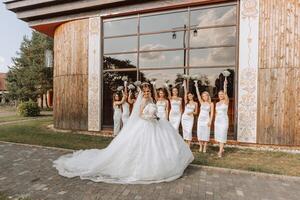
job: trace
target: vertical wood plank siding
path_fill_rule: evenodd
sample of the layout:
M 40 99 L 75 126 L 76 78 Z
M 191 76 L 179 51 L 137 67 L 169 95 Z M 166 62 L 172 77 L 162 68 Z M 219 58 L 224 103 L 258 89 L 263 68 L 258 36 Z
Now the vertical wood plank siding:
M 260 38 L 259 79 L 259 111 L 258 130 L 257 137 L 258 143 L 265 144 L 294 145 L 300 145 L 300 36 L 300 22 L 299 18 L 300 12 L 300 0 L 260 0 Z
M 88 96 L 88 19 L 73 21 L 63 24 L 56 29 L 54 37 L 54 127 L 62 129 L 87 130 L 88 110 L 87 102 Z

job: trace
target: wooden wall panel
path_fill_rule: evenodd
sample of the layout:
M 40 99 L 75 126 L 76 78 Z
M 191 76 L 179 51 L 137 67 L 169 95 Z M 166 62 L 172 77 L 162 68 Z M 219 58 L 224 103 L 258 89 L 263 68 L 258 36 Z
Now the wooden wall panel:
M 259 114 L 257 139 L 258 143 L 265 144 L 292 145 L 300 145 L 300 76 L 300 29 L 300 2 L 297 0 L 260 0 L 260 44 L 259 73 Z
M 87 130 L 88 110 L 88 70 L 88 20 L 77 20 L 79 21 L 74 21 L 63 24 L 56 29 L 54 39 L 54 124 L 55 128 L 79 130 Z

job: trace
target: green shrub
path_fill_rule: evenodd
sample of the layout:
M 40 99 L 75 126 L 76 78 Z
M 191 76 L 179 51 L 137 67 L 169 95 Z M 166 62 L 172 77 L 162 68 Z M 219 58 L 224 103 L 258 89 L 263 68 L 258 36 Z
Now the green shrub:
M 40 109 L 37 103 L 31 100 L 28 100 L 30 101 L 20 103 L 18 107 L 18 111 L 19 115 L 23 116 L 24 117 L 31 117 L 38 116 L 40 113 Z

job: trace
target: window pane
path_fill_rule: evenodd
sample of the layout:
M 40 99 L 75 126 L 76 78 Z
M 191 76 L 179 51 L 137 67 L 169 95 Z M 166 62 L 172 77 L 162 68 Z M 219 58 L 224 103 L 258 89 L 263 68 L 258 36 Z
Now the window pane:
M 104 56 L 103 64 L 104 68 L 104 70 L 119 69 L 136 69 L 137 67 L 137 54 L 119 54 L 115 55 L 110 55 Z
M 176 48 L 185 48 L 187 45 L 187 37 L 182 31 L 180 32 L 174 32 L 158 34 L 150 35 L 141 35 L 140 38 L 140 49 L 141 51 L 146 50 L 167 49 Z M 184 38 L 184 36 L 186 41 L 185 44 L 183 42 Z
M 137 37 L 120 37 L 122 38 L 118 38 L 104 39 L 104 53 L 124 52 L 133 51 L 137 51 Z
M 140 31 L 141 33 L 150 32 L 157 32 L 161 31 L 181 29 L 188 25 L 188 12 L 184 11 L 186 12 L 179 12 L 175 13 L 163 14 L 148 16 L 141 17 L 140 22 Z
M 181 51 L 170 51 L 158 52 L 154 52 L 140 53 L 140 68 L 155 68 L 174 67 L 180 67 L 184 66 L 184 55 L 185 51 L 183 50 L 179 50 Z
M 235 45 L 236 43 L 236 27 L 224 27 L 220 28 L 215 28 L 205 29 L 191 30 L 190 35 L 190 42 L 191 40 L 190 46 L 193 47 L 204 47 L 218 45 Z
M 141 70 L 140 73 L 139 78 L 142 82 L 146 81 L 150 81 L 152 78 L 156 78 L 157 80 L 155 81 L 156 83 L 157 88 L 164 87 L 167 79 L 172 86 L 178 85 L 178 87 L 182 87 L 182 80 L 183 80 L 180 75 L 184 73 L 184 69 L 182 67 L 181 69 L 177 69 L 159 70 Z
M 235 82 L 235 69 L 233 68 L 222 68 L 224 69 L 216 68 L 205 69 L 203 68 L 193 68 L 189 70 L 189 74 L 197 75 L 200 77 L 201 81 L 198 82 L 200 92 L 206 91 L 209 92 L 213 103 L 216 105 L 218 101 L 218 91 L 223 90 L 225 77 L 224 77 L 222 73 L 226 70 L 230 72 L 230 74 L 227 78 L 228 84 L 227 88 L 227 92 L 229 97 L 229 107 L 228 109 L 229 123 L 228 138 L 233 140 L 234 136 L 234 132 L 235 110 L 235 99 L 234 94 Z M 190 87 L 190 91 L 192 91 L 195 95 L 196 93 L 193 80 L 192 82 L 191 80 L 189 86 Z M 213 123 L 211 127 L 212 133 L 214 129 L 214 125 Z M 213 122 L 214 124 L 214 119 Z
M 235 24 L 236 22 L 236 6 L 228 6 L 224 7 L 220 7 L 204 9 L 196 10 L 191 11 L 191 25 L 192 27 L 196 26 L 200 27 L 218 25 L 222 25 Z
M 202 80 L 198 83 L 200 91 L 208 91 L 212 97 L 217 98 L 217 95 L 218 91 L 223 90 L 224 77 L 222 73 L 226 70 L 230 72 L 230 76 L 228 78 L 228 96 L 230 97 L 234 97 L 234 84 L 235 68 L 190 68 L 189 70 L 189 74 L 194 75 L 198 75 L 198 77 Z M 193 91 L 194 89 L 193 82 L 192 84 L 191 82 L 190 86 Z
M 103 86 L 104 84 L 103 91 L 103 96 L 102 94 L 103 100 L 103 116 L 102 118 L 104 127 L 105 126 L 113 126 L 113 108 L 112 104 L 113 100 L 113 93 L 117 93 L 121 96 L 122 93 L 119 91 L 117 91 L 117 88 L 124 85 L 123 80 L 122 82 L 121 77 L 126 76 L 128 77 L 129 83 L 132 82 L 136 81 L 137 73 L 138 72 L 129 71 L 127 72 L 104 72 L 103 75 Z
M 226 48 L 219 48 L 199 49 L 194 49 L 190 50 L 190 66 L 218 66 L 235 65 L 235 61 L 236 57 L 235 47 L 228 47 Z
M 103 23 L 104 33 L 104 37 L 120 35 L 135 34 L 137 33 L 138 19 L 136 18 L 131 18 L 127 19 L 107 21 Z

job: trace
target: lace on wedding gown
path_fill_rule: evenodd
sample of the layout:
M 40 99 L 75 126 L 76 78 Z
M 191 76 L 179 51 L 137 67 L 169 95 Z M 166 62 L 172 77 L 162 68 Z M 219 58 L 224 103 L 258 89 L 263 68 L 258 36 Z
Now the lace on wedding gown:
M 143 119 L 140 115 L 140 111 L 142 100 L 142 93 L 140 93 L 135 104 L 131 115 L 128 121 L 121 131 L 105 149 L 95 149 L 75 151 L 73 154 L 64 155 L 54 161 L 54 166 L 58 171 L 60 175 L 71 178 L 77 176 L 83 179 L 88 179 L 97 182 L 117 183 L 126 184 L 148 184 L 175 180 L 181 176 L 188 165 L 194 158 L 192 153 L 179 134 L 175 130 L 170 123 L 164 120 L 152 120 Z M 150 102 L 145 106 L 143 111 L 151 109 L 154 104 Z

